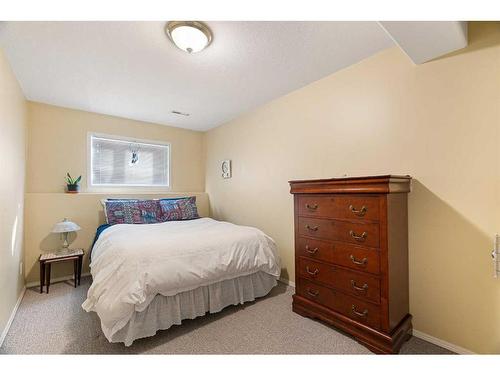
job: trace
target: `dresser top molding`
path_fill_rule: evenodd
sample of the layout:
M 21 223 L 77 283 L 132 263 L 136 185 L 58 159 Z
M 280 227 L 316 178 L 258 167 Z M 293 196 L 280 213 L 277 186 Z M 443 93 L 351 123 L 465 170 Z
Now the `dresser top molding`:
M 410 185 L 412 177 L 408 175 L 404 176 L 394 175 L 382 175 L 378 176 L 371 176 L 349 177 L 308 180 L 295 180 L 289 181 L 290 187 L 290 193 L 295 194 L 322 193 L 371 193 L 375 194 L 400 193 L 405 193 L 410 192 Z

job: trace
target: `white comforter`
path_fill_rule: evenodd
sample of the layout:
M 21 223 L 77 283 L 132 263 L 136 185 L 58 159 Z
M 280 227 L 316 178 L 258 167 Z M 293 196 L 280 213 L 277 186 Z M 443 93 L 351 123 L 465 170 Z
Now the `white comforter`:
M 128 322 L 135 311 L 143 311 L 157 294 L 169 296 L 224 280 L 246 275 L 260 271 L 279 277 L 280 267 L 276 246 L 272 239 L 256 228 L 240 226 L 207 218 L 193 220 L 141 225 L 125 224 L 115 225 L 107 229 L 102 233 L 94 246 L 92 254 L 91 271 L 93 282 L 88 292 L 87 300 L 81 306 L 87 311 L 94 311 L 99 315 L 103 331 L 108 340 Z

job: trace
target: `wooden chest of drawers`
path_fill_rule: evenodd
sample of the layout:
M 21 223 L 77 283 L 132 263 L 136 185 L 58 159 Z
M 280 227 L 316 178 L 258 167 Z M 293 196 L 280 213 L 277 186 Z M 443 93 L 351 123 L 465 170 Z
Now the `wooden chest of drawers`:
M 290 181 L 291 191 L 294 195 L 296 292 L 293 298 L 293 311 L 304 316 L 320 319 L 348 333 L 376 353 L 397 353 L 404 341 L 411 336 L 412 328 L 408 305 L 408 245 L 407 194 L 410 190 L 411 176 L 384 176 L 360 177 L 320 180 Z

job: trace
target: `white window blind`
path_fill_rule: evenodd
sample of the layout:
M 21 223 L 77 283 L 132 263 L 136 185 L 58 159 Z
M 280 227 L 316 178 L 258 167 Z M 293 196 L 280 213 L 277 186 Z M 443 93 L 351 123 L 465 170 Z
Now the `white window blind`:
M 91 171 L 91 186 L 162 186 L 169 186 L 169 144 L 163 144 L 147 143 L 147 141 L 140 141 L 108 138 L 103 136 L 90 135 L 90 151 L 91 159 L 90 163 Z

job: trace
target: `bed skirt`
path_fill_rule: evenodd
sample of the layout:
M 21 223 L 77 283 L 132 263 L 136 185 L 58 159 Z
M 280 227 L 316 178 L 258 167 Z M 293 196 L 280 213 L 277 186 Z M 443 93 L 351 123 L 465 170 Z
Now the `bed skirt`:
M 110 342 L 124 342 L 125 346 L 130 346 L 134 340 L 155 335 L 158 330 L 164 330 L 169 328 L 173 325 L 180 325 L 183 319 L 192 319 L 205 315 L 206 312 L 217 313 L 227 306 L 241 304 L 250 301 L 268 294 L 273 287 L 277 285 L 276 277 L 263 272 L 256 273 L 226 280 L 168 297 L 160 295 L 156 296 L 145 310 L 141 312 L 134 312 L 129 322 L 112 336 Z

